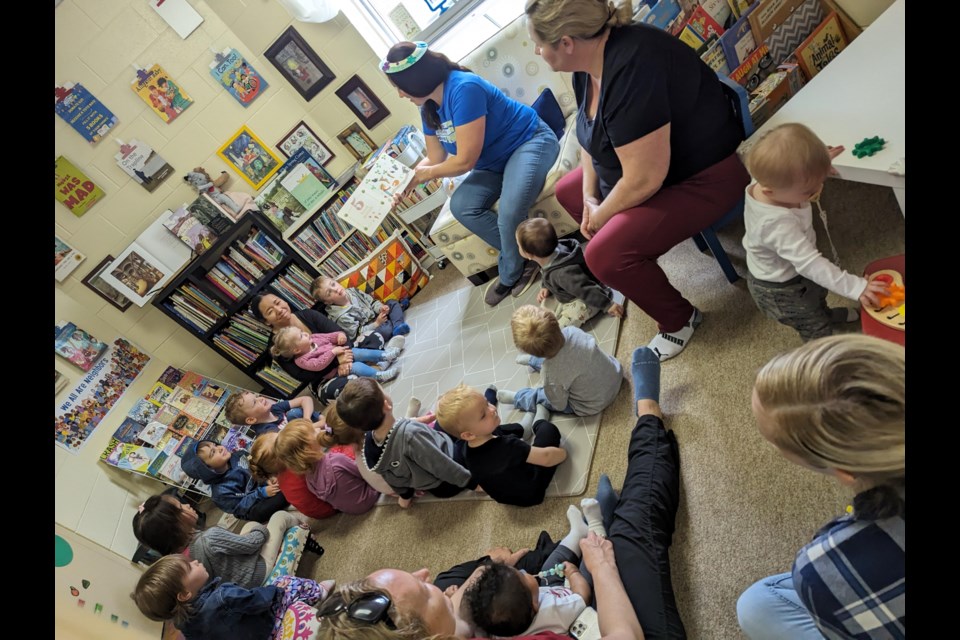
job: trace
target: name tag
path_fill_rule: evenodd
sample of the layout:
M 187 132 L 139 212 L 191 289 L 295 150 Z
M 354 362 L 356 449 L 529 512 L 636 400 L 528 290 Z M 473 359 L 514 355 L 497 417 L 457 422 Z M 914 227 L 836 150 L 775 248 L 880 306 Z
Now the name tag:
M 451 120 L 442 123 L 440 127 L 436 130 L 436 134 L 439 141 L 443 143 L 456 144 L 456 135 L 454 126 Z

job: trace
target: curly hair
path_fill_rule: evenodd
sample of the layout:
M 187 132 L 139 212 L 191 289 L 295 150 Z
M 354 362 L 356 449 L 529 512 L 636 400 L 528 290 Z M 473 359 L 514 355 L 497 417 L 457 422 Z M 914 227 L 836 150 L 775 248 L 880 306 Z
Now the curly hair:
M 518 570 L 501 563 L 488 560 L 483 565 L 484 569 L 476 580 L 465 590 L 461 603 L 461 613 L 489 635 L 508 637 L 518 635 L 524 632 L 532 623 L 536 613 L 534 609 L 530 591 L 524 583 Z
M 184 518 L 182 509 L 176 499 L 171 496 L 160 494 L 149 497 L 142 505 L 142 510 L 134 515 L 132 524 L 135 536 L 138 541 L 163 555 L 180 552 L 187 547 L 196 528 Z

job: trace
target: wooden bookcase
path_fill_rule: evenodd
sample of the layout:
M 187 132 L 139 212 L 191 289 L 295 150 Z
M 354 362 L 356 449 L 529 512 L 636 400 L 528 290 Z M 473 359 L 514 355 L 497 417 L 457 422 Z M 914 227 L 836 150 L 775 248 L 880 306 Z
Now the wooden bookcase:
M 297 280 L 302 283 L 306 278 L 306 285 L 319 274 L 315 268 L 289 247 L 269 221 L 258 211 L 251 211 L 242 215 L 228 232 L 220 236 L 210 249 L 194 259 L 152 300 L 153 304 L 181 326 L 250 377 L 264 385 L 264 394 L 278 398 L 292 398 L 305 387 L 306 383 L 294 381 L 286 386 L 264 375 L 271 367 L 272 359 L 266 349 L 256 349 L 254 344 L 244 344 L 250 352 L 257 352 L 255 356 L 244 358 L 223 345 L 230 343 L 224 339 L 236 334 L 236 323 L 250 316 L 248 306 L 251 299 L 259 293 L 275 293 L 288 301 L 293 310 L 312 306 L 312 299 L 305 303 L 279 286 L 291 280 L 293 273 L 299 272 Z M 283 254 L 274 267 L 263 270 L 263 274 L 234 300 L 209 279 L 208 275 L 222 259 L 258 231 L 267 237 Z M 207 318 L 207 323 L 197 321 L 197 317 L 184 311 L 183 300 L 188 289 L 206 297 L 218 306 L 219 310 Z

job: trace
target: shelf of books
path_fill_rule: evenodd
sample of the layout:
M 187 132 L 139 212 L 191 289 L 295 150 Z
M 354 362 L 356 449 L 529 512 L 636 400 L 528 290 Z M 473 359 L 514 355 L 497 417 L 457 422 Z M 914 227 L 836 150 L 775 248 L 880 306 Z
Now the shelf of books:
M 217 242 L 189 265 L 154 299 L 153 304 L 248 375 L 264 383 L 269 392 L 280 397 L 291 397 L 305 386 L 272 364 L 272 360 L 266 350 L 272 329 L 255 318 L 247 307 L 251 299 L 259 293 L 273 293 L 287 301 L 294 310 L 310 308 L 314 303 L 309 294 L 309 284 L 317 274 L 308 263 L 289 250 L 267 220 L 257 211 L 246 213 L 228 233 L 221 235 Z
M 210 488 L 203 482 L 189 478 L 181 469 L 181 460 L 188 447 L 199 440 L 208 439 L 223 445 L 232 452 L 241 449 L 250 450 L 253 438 L 247 425 L 233 425 L 225 417 L 223 408 L 229 396 L 245 390 L 189 371 L 168 367 L 154 384 L 146 396 L 138 400 L 111 438 L 100 457 L 101 462 L 116 468 L 148 477 L 195 494 L 210 496 Z

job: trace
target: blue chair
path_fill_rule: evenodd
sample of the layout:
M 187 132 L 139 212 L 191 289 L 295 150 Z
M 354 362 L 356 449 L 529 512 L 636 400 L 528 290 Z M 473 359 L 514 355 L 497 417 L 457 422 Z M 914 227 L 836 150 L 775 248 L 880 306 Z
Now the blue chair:
M 733 208 L 719 220 L 708 227 L 693 237 L 698 248 L 702 251 L 709 249 L 719 264 L 729 282 L 734 284 L 740 277 L 730 261 L 717 236 L 716 232 L 731 222 L 743 216 L 744 202 L 742 197 Z M 722 83 L 725 96 L 729 99 L 734 112 L 741 120 L 745 139 L 752 135 L 755 129 L 749 113 L 749 98 L 745 89 L 740 85 L 725 75 L 717 74 Z

